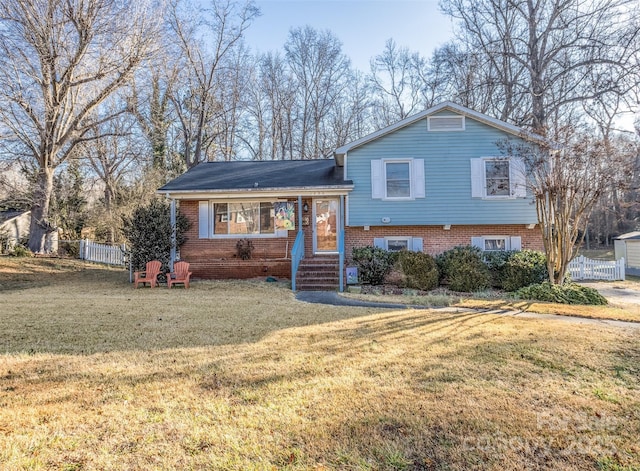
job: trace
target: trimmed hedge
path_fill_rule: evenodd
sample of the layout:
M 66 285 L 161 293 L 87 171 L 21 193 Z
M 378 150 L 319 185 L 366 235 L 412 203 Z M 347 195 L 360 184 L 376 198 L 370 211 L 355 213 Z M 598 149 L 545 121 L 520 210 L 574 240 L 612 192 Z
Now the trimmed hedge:
M 604 305 L 608 304 L 607 300 L 594 289 L 576 284 L 571 282 L 567 282 L 563 285 L 557 285 L 545 280 L 545 282 L 528 286 L 518 290 L 516 294 L 519 299 L 534 300 L 566 304 L 597 305 Z
M 515 251 L 490 251 L 488 252 L 483 252 L 483 259 L 489 270 L 491 277 L 491 283 L 494 288 L 503 288 L 503 270 L 508 260 L 517 252 Z
M 543 253 L 530 250 L 525 250 L 512 253 L 501 268 L 499 277 L 501 281 L 502 288 L 507 291 L 516 291 L 521 288 L 531 285 L 541 283 L 548 279 L 548 272 L 546 264 L 546 257 Z
M 408 251 L 401 251 L 398 255 L 398 264 L 405 277 L 406 287 L 427 291 L 431 290 L 437 287 L 439 283 L 439 274 L 437 265 L 434 258 L 427 253 Z
M 472 292 L 486 289 L 491 286 L 491 276 L 487 266 L 483 261 L 482 256 L 482 252 L 479 248 L 471 246 L 459 246 L 444 252 L 436 257 L 437 264 L 441 277 L 442 281 L 448 282 L 449 288 L 454 291 L 465 292 Z
M 352 259 L 354 263 L 358 268 L 358 276 L 360 281 L 374 285 L 379 285 L 383 283 L 385 278 L 390 272 L 396 260 L 396 253 L 390 252 L 380 248 L 369 246 L 363 247 L 354 247 L 352 250 Z

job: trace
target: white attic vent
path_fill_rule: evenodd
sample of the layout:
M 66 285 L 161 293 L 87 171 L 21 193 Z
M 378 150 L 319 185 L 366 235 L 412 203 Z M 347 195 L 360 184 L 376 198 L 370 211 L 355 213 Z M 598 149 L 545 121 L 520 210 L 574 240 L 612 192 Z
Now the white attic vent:
M 428 117 L 427 123 L 428 131 L 434 132 L 441 131 L 465 131 L 465 120 L 464 116 L 454 115 L 448 116 L 438 116 Z

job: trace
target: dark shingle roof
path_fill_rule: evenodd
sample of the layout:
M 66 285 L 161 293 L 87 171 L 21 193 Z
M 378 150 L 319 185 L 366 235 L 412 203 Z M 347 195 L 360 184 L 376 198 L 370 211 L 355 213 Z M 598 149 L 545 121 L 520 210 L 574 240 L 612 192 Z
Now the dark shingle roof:
M 0 211 L 0 223 L 7 221 L 23 214 L 28 211 L 20 210 L 16 210 L 10 209 L 12 210 Z
M 336 167 L 334 159 L 316 160 L 260 161 L 205 162 L 198 165 L 160 188 L 158 192 L 205 191 L 285 189 L 289 188 L 328 187 L 351 186 L 353 182 L 344 179 L 343 168 Z

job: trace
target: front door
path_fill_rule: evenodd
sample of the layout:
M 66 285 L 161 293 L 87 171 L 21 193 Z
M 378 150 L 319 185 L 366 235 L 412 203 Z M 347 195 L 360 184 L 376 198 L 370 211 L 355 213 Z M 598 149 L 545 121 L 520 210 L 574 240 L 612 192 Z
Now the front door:
M 313 199 L 313 221 L 314 243 L 314 253 L 336 253 L 338 250 L 337 237 L 338 233 L 339 209 L 339 199 Z

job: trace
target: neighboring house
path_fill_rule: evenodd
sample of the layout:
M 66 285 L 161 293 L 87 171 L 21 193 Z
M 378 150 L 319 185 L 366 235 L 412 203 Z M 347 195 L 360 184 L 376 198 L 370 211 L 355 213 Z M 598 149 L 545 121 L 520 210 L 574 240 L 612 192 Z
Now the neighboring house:
M 29 234 L 30 218 L 30 211 L 12 210 L 0 211 L 0 242 L 2 245 L 0 252 L 6 251 L 11 249 L 20 241 L 28 238 Z
M 473 244 L 485 250 L 543 249 L 533 198 L 527 195 L 525 170 L 522 161 L 501 154 L 497 143 L 507 139 L 516 142 L 522 139 L 523 131 L 517 127 L 448 102 L 429 109 L 339 148 L 334 153 L 333 159 L 305 161 L 259 161 L 202 163 L 159 189 L 159 193 L 180 204 L 180 210 L 193 222 L 180 256 L 192 264 L 194 276 L 205 278 L 227 278 L 269 275 L 293 277 L 294 289 L 343 287 L 343 261 L 356 246 L 375 245 L 390 250 L 417 250 L 435 255 L 455 246 Z M 255 247 L 251 261 L 234 258 L 236 243 L 242 238 L 249 238 Z M 283 211 L 288 214 L 289 226 L 278 220 Z
M 614 240 L 615 258 L 617 261 L 621 258 L 625 258 L 625 269 L 627 274 L 640 276 L 640 232 L 631 232 L 619 236 Z

